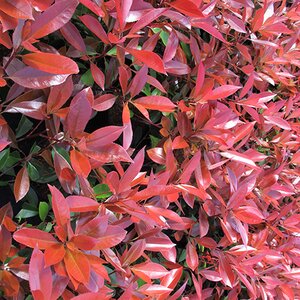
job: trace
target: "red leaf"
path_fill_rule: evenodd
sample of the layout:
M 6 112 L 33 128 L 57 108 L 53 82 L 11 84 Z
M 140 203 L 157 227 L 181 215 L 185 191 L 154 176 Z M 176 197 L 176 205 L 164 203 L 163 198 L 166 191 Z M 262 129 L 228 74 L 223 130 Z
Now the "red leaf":
M 205 74 L 205 69 L 203 64 L 201 60 L 198 67 L 198 69 L 197 78 L 195 88 L 193 92 L 194 97 L 197 97 L 201 91 L 204 82 Z
M 78 251 L 71 251 L 68 248 L 64 257 L 64 261 L 68 275 L 76 280 L 81 283 L 86 283 L 89 281 L 90 275 L 90 265 L 89 261 L 86 256 L 82 253 Z
M 170 272 L 161 279 L 161 284 L 164 286 L 174 289 L 176 286 L 182 275 L 183 269 L 184 268 L 180 267 L 175 269 L 168 271 Z
M 126 48 L 125 50 L 132 55 L 139 61 L 143 63 L 154 70 L 160 73 L 166 74 L 165 67 L 164 69 L 164 64 L 162 60 L 157 54 L 150 51 L 142 50 L 130 49 Z
M 146 244 L 145 240 L 144 239 L 134 242 L 133 244 L 129 250 L 126 254 L 122 264 L 123 266 L 128 265 L 129 265 L 139 259 L 144 252 Z
M 225 19 L 232 29 L 238 32 L 242 33 L 246 33 L 246 29 L 243 21 L 236 17 L 232 14 L 224 14 Z
M 53 265 L 62 261 L 66 253 L 65 248 L 63 244 L 56 244 L 47 248 L 44 253 L 45 255 L 44 260 L 45 258 L 45 267 Z
M 97 111 L 103 111 L 107 110 L 113 106 L 116 100 L 116 96 L 115 96 L 111 94 L 105 94 L 100 96 L 99 95 L 96 99 L 95 97 L 92 108 Z
M 92 0 L 80 0 L 80 4 L 81 3 L 89 9 L 94 13 L 100 17 L 104 17 L 105 15 L 103 11 L 96 3 L 91 1 Z M 101 3 L 103 2 L 98 2 Z
M 131 83 L 130 89 L 129 89 L 132 98 L 139 94 L 144 87 L 147 81 L 147 79 L 148 67 L 145 65 L 143 65 L 141 69 L 137 72 Z
M 173 112 L 176 106 L 171 100 L 166 97 L 162 96 L 146 96 L 137 99 L 133 101 L 133 104 L 136 104 L 134 103 L 141 105 L 147 109 L 157 110 L 165 112 Z
M 126 103 L 123 108 L 122 116 L 122 120 L 124 128 L 123 133 L 123 148 L 126 150 L 128 150 L 132 142 L 133 137 L 133 133 L 132 126 L 130 118 L 130 111 L 128 107 L 128 103 Z
M 88 15 L 82 15 L 84 16 L 80 16 L 79 18 L 87 28 L 99 38 L 102 42 L 106 44 L 110 44 L 108 37 L 105 31 L 100 23 L 95 17 Z
M 267 123 L 273 124 L 285 130 L 291 130 L 291 126 L 290 125 L 287 121 L 282 118 L 274 116 L 264 116 L 264 118 L 269 122 Z
M 151 279 L 154 279 L 161 278 L 168 274 L 168 272 L 166 268 L 161 265 L 160 264 L 149 261 L 144 263 L 138 264 L 131 267 L 132 272 L 139 277 L 148 283 L 151 283 Z
M 255 165 L 255 163 L 251 159 L 247 157 L 248 156 L 234 151 L 227 151 L 225 152 L 220 152 L 221 155 L 225 157 L 230 159 L 239 163 L 243 163 L 255 169 L 259 169 L 259 167 Z
M 124 174 L 121 178 L 120 183 L 119 181 L 119 186 L 118 190 L 119 192 L 123 192 L 130 189 L 130 185 L 131 183 L 138 174 L 140 171 L 143 165 L 144 161 L 144 148 L 142 148 L 137 154 L 134 159 L 133 163 L 129 166 Z
M 151 23 L 161 15 L 168 9 L 166 8 L 158 8 L 156 9 L 152 9 L 141 17 L 132 27 L 128 35 L 131 35 L 143 28 L 147 26 L 147 25 Z
M 36 246 L 40 249 L 46 249 L 49 247 L 58 243 L 54 237 L 49 233 L 37 229 L 29 228 L 22 228 L 14 233 L 13 238 L 18 242 L 31 248 L 35 248 Z
M 91 62 L 90 65 L 92 75 L 96 83 L 100 86 L 103 91 L 104 89 L 105 79 L 105 75 L 103 73 L 96 65 Z
M 112 143 L 114 141 L 120 136 L 123 131 L 123 127 L 117 126 L 107 126 L 102 128 L 101 128 L 88 135 L 86 139 L 86 148 L 93 150 L 93 149 L 96 150 L 102 147 Z
M 96 150 L 90 150 L 88 149 L 84 151 L 85 154 L 97 161 L 104 163 L 120 161 L 128 162 L 132 162 L 132 160 L 124 148 L 119 145 L 115 144 L 112 144 L 114 143 L 103 146 Z
M 39 249 L 35 248 L 32 254 L 29 265 L 29 278 L 30 290 L 33 295 L 33 298 L 37 300 L 42 299 L 47 300 L 51 299 L 53 280 L 52 282 L 52 273 L 50 267 L 45 266 L 44 257 L 43 253 Z
M 69 76 L 67 80 L 63 83 L 60 85 L 51 87 L 47 103 L 47 113 L 49 114 L 58 110 L 63 106 L 70 97 L 72 95 L 73 89 L 73 85 L 72 76 Z
M 23 198 L 24 198 L 27 193 L 28 192 L 30 187 L 30 183 L 28 173 L 25 165 L 18 173 L 15 179 L 14 186 L 14 194 L 16 201 L 17 202 Z
M 197 21 L 193 21 L 192 24 L 192 26 L 200 28 L 205 31 L 207 32 L 216 38 L 223 42 L 227 44 L 227 42 L 223 37 L 221 33 L 214 27 L 210 24 L 206 22 L 200 21 L 202 22 Z
M 242 206 L 235 209 L 234 210 L 234 215 L 240 220 L 248 224 L 259 224 L 263 222 L 264 218 L 264 217 L 260 211 L 256 208 L 251 206 Z
M 68 114 L 65 121 L 65 127 L 72 137 L 76 137 L 82 134 L 87 124 L 90 119 L 92 112 L 91 103 L 90 99 L 93 98 L 93 94 L 91 88 L 86 88 L 78 93 L 72 100 Z
M 31 26 L 31 32 L 27 38 L 32 38 L 37 39 L 45 36 L 59 29 L 70 20 L 74 13 L 77 6 L 78 2 L 77 0 L 60 0 L 62 1 L 57 1 L 44 12 L 36 16 L 34 21 Z
M 23 62 L 28 65 L 39 70 L 53 74 L 77 74 L 79 71 L 77 64 L 69 58 L 61 55 L 50 53 L 37 52 L 37 53 L 26 54 L 22 56 Z
M 67 202 L 71 212 L 83 212 L 98 211 L 99 205 L 96 201 L 87 197 L 81 196 L 68 196 L 66 199 Z
M 203 18 L 204 16 L 202 12 L 200 10 L 196 5 L 195 3 L 189 0 L 177 0 L 169 3 L 169 5 L 182 13 L 190 17 Z
M 60 31 L 65 39 L 76 49 L 83 53 L 87 52 L 86 51 L 86 47 L 83 39 L 81 36 L 79 31 L 75 25 L 69 21 L 68 23 L 63 26 L 60 30 Z
M 1 10 L 11 17 L 18 19 L 25 19 L 23 20 L 30 19 L 34 19 L 32 15 L 32 8 L 31 3 L 26 0 L 18 0 L 10 1 L 12 0 L 8 0 L 4 1 L 1 1 Z
M 215 89 L 203 97 L 203 100 L 216 100 L 221 98 L 225 98 L 233 94 L 239 89 L 241 89 L 241 87 L 232 85 L 224 85 Z
M 96 250 L 100 250 L 113 247 L 122 242 L 125 237 L 127 233 L 128 232 L 121 227 L 116 225 L 109 225 L 107 228 L 106 232 L 104 234 L 97 238 L 95 247 L 92 249 Z
M 89 160 L 85 155 L 75 149 L 70 151 L 70 158 L 72 167 L 76 173 L 77 175 L 82 176 L 86 179 L 91 171 L 91 166 Z
M 56 187 L 48 185 L 49 188 L 52 196 L 52 209 L 54 213 L 57 225 L 62 226 L 62 227 L 68 223 L 70 219 L 70 212 L 68 204 L 67 204 L 66 200 L 62 194 Z
M 167 62 L 173 59 L 176 53 L 179 42 L 179 40 L 174 30 L 173 29 L 170 35 L 169 34 L 168 42 L 165 49 L 163 57 L 163 61 L 166 62 Z
M 0 261 L 3 262 L 5 261 L 8 255 L 11 248 L 12 240 L 11 234 L 5 227 L 0 225 L 0 245 L 1 243 L 0 252 Z
M 173 290 L 171 289 L 166 287 L 158 284 L 144 284 L 137 290 L 140 292 L 146 295 L 153 296 L 163 295 L 164 294 L 169 293 Z
M 28 88 L 37 89 L 41 89 L 62 84 L 67 78 L 69 75 L 63 74 L 65 75 L 56 75 L 42 71 L 29 67 L 24 67 L 16 72 L 12 75 L 10 77 L 13 81 L 22 86 Z
M 191 270 L 195 271 L 199 264 L 199 260 L 197 252 L 195 246 L 190 242 L 188 242 L 186 249 L 186 262 L 188 266 Z

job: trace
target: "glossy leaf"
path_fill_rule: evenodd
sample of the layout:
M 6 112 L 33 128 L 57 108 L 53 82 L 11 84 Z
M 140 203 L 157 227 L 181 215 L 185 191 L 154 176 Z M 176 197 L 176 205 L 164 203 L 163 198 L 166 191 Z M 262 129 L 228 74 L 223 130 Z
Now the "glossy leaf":
M 77 64 L 69 58 L 61 55 L 50 53 L 45 53 L 40 52 L 36 53 L 26 54 L 22 56 L 23 62 L 31 67 L 48 73 L 55 74 L 69 75 L 70 74 L 77 74 L 79 71 Z
M 37 229 L 31 228 L 22 228 L 17 231 L 13 234 L 13 238 L 18 242 L 31 248 L 35 248 L 37 245 L 38 249 L 42 250 L 54 245 L 58 243 L 54 237 L 49 233 Z
M 30 182 L 27 170 L 28 169 L 24 166 L 18 173 L 14 184 L 14 194 L 16 201 L 17 202 L 23 198 L 25 197 L 29 190 L 30 186 Z

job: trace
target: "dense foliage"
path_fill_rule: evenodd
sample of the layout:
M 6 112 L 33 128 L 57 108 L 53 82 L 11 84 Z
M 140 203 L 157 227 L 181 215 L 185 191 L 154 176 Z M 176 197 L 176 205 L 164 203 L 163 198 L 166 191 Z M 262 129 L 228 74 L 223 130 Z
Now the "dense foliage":
M 57 299 L 171 299 L 300 299 L 300 222 L 299 201 L 300 179 L 300 104 L 299 81 L 300 53 L 299 48 L 300 2 L 284 0 L 160 0 L 0 0 L 0 45 L 2 65 L 0 69 L 0 185 L 1 197 L 0 220 L 0 295 L 6 299 L 52 300 Z

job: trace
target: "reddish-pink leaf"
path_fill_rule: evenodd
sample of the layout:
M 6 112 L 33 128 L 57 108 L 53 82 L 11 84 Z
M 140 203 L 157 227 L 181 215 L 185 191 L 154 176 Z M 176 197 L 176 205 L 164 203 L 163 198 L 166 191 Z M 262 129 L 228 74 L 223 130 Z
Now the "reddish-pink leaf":
M 181 277 L 183 270 L 183 268 L 181 267 L 178 268 L 170 270 L 168 274 L 164 276 L 161 280 L 161 284 L 164 286 L 174 289 L 176 286 Z
M 123 133 L 123 148 L 126 150 L 128 150 L 132 142 L 133 137 L 133 133 L 132 126 L 130 118 L 130 111 L 128 107 L 128 103 L 126 103 L 123 108 L 122 115 L 122 120 L 124 128 Z
M 133 244 L 130 248 L 126 254 L 122 264 L 123 266 L 125 265 L 129 265 L 139 259 L 143 253 L 145 249 L 146 243 L 144 239 L 134 242 Z
M 87 124 L 90 119 L 92 112 L 91 103 L 90 99 L 93 98 L 92 90 L 90 88 L 86 88 L 78 93 L 72 100 L 68 114 L 65 121 L 65 127 L 72 137 L 78 136 L 82 134 Z
M 100 250 L 113 247 L 122 242 L 125 237 L 127 233 L 128 232 L 121 227 L 116 225 L 109 225 L 105 233 L 96 239 L 96 244 L 93 249 L 96 250 Z
M 201 28 L 203 30 L 207 32 L 216 38 L 223 42 L 227 44 L 227 42 L 223 37 L 219 30 L 218 30 L 210 24 L 207 22 L 200 21 L 202 22 L 197 21 L 193 21 L 192 24 L 195 27 Z
M 121 161 L 128 162 L 132 162 L 132 160 L 124 148 L 117 144 L 112 143 L 107 145 L 106 145 L 96 150 L 88 150 L 90 149 L 84 150 L 84 153 L 95 160 L 99 162 L 105 163 L 112 162 Z
M 81 5 L 82 4 L 94 13 L 100 17 L 104 17 L 105 15 L 103 11 L 100 6 L 103 3 L 101 2 L 95 2 L 97 3 L 90 1 L 92 0 L 80 0 Z
M 224 14 L 225 19 L 232 29 L 238 32 L 242 33 L 246 33 L 246 29 L 243 21 L 240 19 L 236 17 L 232 14 Z
M 24 166 L 18 173 L 15 179 L 14 186 L 14 194 L 16 201 L 17 202 L 23 198 L 24 198 L 28 191 L 29 191 L 30 183 L 30 182 L 26 166 Z
M 222 279 L 219 274 L 218 272 L 212 270 L 208 270 L 204 269 L 205 270 L 201 270 L 200 273 L 202 276 L 211 281 L 216 282 L 221 281 Z
M 83 53 L 87 52 L 86 51 L 86 47 L 83 39 L 79 31 L 75 25 L 69 21 L 68 23 L 63 26 L 60 30 L 60 31 L 65 39 L 76 49 Z
M 59 29 L 69 21 L 73 15 L 78 3 L 78 0 L 62 0 L 60 1 L 56 1 L 55 3 L 42 13 L 36 16 L 34 21 L 31 26 L 31 32 L 27 38 L 32 38 L 37 39 L 45 36 Z
M 1 243 L 0 252 L 0 261 L 3 262 L 6 260 L 8 255 L 11 248 L 12 240 L 11 234 L 5 227 L 0 225 L 0 245 Z
M 203 97 L 203 100 L 216 100 L 221 98 L 225 98 L 233 94 L 239 89 L 241 89 L 241 87 L 233 85 L 224 85 L 215 89 L 211 92 L 207 94 Z
M 47 103 L 47 113 L 49 114 L 58 110 L 63 106 L 70 97 L 72 95 L 73 89 L 73 85 L 72 76 L 69 76 L 67 80 L 63 83 L 60 85 L 51 87 Z
M 161 15 L 168 9 L 166 8 L 159 8 L 157 9 L 152 9 L 141 17 L 133 26 L 130 31 L 128 35 L 134 34 L 136 32 L 145 27 L 160 16 Z
M 264 218 L 264 217 L 260 211 L 255 207 L 249 206 L 242 206 L 235 209 L 234 210 L 234 215 L 240 220 L 248 224 L 259 224 L 263 222 Z
M 94 17 L 90 15 L 84 15 L 80 17 L 79 18 L 87 28 L 99 38 L 102 42 L 106 44 L 110 44 L 108 37 L 105 31 L 99 21 Z
M 16 0 L 12 1 L 10 0 L 4 0 L 6 1 L 1 1 L 1 10 L 8 15 L 14 18 L 19 19 L 34 19 L 32 13 L 32 8 L 31 3 L 27 0 Z
M 166 97 L 162 96 L 146 96 L 137 99 L 132 103 L 136 104 L 134 103 L 141 105 L 147 109 L 163 111 L 164 112 L 173 112 L 176 106 L 171 100 Z
M 71 212 L 83 212 L 98 211 L 99 205 L 96 201 L 90 198 L 82 196 L 68 196 L 66 199 L 66 201 L 69 207 Z
M 255 165 L 254 161 L 250 159 L 247 155 L 243 154 L 233 151 L 228 151 L 224 152 L 220 152 L 221 155 L 234 161 L 245 164 L 255 169 L 259 169 L 259 167 Z
M 31 256 L 29 267 L 29 278 L 30 290 L 32 294 L 34 299 L 39 299 L 50 300 L 51 298 L 53 284 L 52 277 L 52 272 L 50 267 L 45 266 L 44 255 L 41 251 L 35 248 Z
M 105 95 L 101 95 L 95 98 L 93 104 L 92 108 L 97 111 L 103 111 L 107 110 L 113 106 L 116 100 L 116 96 L 115 96 L 111 94 L 103 94 Z
M 12 74 L 10 77 L 13 81 L 22 86 L 27 88 L 36 89 L 43 89 L 52 86 L 60 85 L 61 84 L 66 80 L 69 75 L 67 74 L 62 74 L 56 75 L 29 67 L 25 67 Z
M 36 246 L 40 249 L 46 249 L 49 247 L 58 243 L 54 237 L 49 233 L 44 231 L 32 228 L 23 228 L 13 233 L 13 238 L 18 242 L 31 248 L 35 248 Z
M 198 266 L 199 264 L 199 258 L 197 253 L 196 248 L 191 242 L 188 242 L 186 249 L 186 262 L 189 268 L 194 271 Z
M 117 126 L 108 126 L 98 129 L 86 137 L 86 146 L 87 148 L 92 150 L 96 150 L 106 145 L 110 144 L 114 141 L 120 136 L 123 131 L 123 127 Z
M 268 123 L 273 124 L 285 130 L 291 130 L 291 126 L 290 126 L 289 122 L 288 122 L 282 118 L 275 116 L 264 116 L 265 120 L 266 119 Z
M 144 161 L 144 148 L 137 153 L 137 154 L 134 159 L 134 162 L 129 166 L 124 174 L 121 178 L 120 182 L 119 183 L 119 192 L 122 192 L 130 189 L 130 185 L 131 183 L 138 174 L 140 171 L 143 165 Z
M 28 65 L 39 70 L 53 74 L 77 74 L 79 71 L 77 64 L 69 58 L 61 55 L 50 53 L 37 52 L 37 53 L 26 54 L 22 56 L 23 62 Z
M 85 177 L 85 178 L 88 177 L 88 176 L 91 171 L 91 166 L 89 160 L 85 155 L 78 151 L 74 149 L 70 151 L 70 158 L 72 167 L 76 173 L 77 175 Z
M 143 65 L 141 69 L 137 72 L 131 83 L 130 89 L 129 90 L 132 98 L 139 94 L 144 87 L 147 81 L 147 79 L 148 67 L 145 65 Z
M 154 70 L 160 73 L 166 74 L 166 73 L 163 61 L 162 60 L 157 54 L 150 51 L 142 50 L 130 49 L 126 48 L 126 51 L 132 55 L 139 61 L 143 63 Z
M 68 204 L 67 204 L 66 200 L 62 194 L 56 187 L 48 185 L 49 188 L 52 196 L 52 209 L 54 213 L 57 225 L 62 226 L 62 227 L 68 223 L 70 219 L 70 212 Z
M 163 61 L 166 62 L 167 62 L 173 59 L 176 53 L 179 42 L 179 40 L 174 30 L 173 29 L 170 35 L 169 34 L 168 42 L 165 49 L 163 57 Z
M 90 65 L 92 75 L 96 83 L 100 86 L 103 91 L 104 89 L 105 79 L 105 75 L 103 73 L 96 65 L 91 62 Z
M 81 283 L 86 283 L 89 281 L 90 275 L 90 265 L 89 261 L 86 256 L 82 253 L 78 251 L 72 251 L 68 249 L 67 250 L 64 259 L 65 266 L 69 277 L 73 277 L 76 280 Z
M 171 289 L 166 287 L 158 284 L 144 284 L 137 290 L 140 292 L 146 295 L 152 296 L 152 298 L 155 296 L 162 295 L 168 293 L 169 293 L 173 290 Z
M 136 275 L 148 283 L 151 283 L 151 279 L 156 279 L 161 278 L 168 274 L 168 272 L 166 268 L 161 265 L 160 264 L 149 261 L 149 262 L 142 263 L 140 264 L 134 265 L 131 269 L 135 275 Z
M 184 14 L 190 17 L 201 18 L 205 17 L 204 16 L 201 11 L 193 1 L 187 0 L 177 0 L 170 3 L 168 4 L 172 7 Z
M 50 266 L 55 264 L 58 263 L 63 260 L 65 253 L 66 253 L 65 248 L 63 244 L 55 244 L 46 249 L 44 253 L 46 255 L 44 256 L 45 262 L 45 267 Z

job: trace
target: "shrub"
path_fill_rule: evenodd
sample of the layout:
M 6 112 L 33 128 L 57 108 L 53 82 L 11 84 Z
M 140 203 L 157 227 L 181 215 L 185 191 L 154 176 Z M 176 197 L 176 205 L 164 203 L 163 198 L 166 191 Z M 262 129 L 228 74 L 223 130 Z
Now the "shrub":
M 2 197 L 0 216 L 0 294 L 6 299 L 174 299 L 299 299 L 300 246 L 299 181 L 300 150 L 299 125 L 299 32 L 300 10 L 299 1 L 221 1 L 177 0 L 173 1 L 111 0 L 2 0 L 0 6 L 0 40 L 3 63 L 0 74 L 1 98 L 0 164 Z

